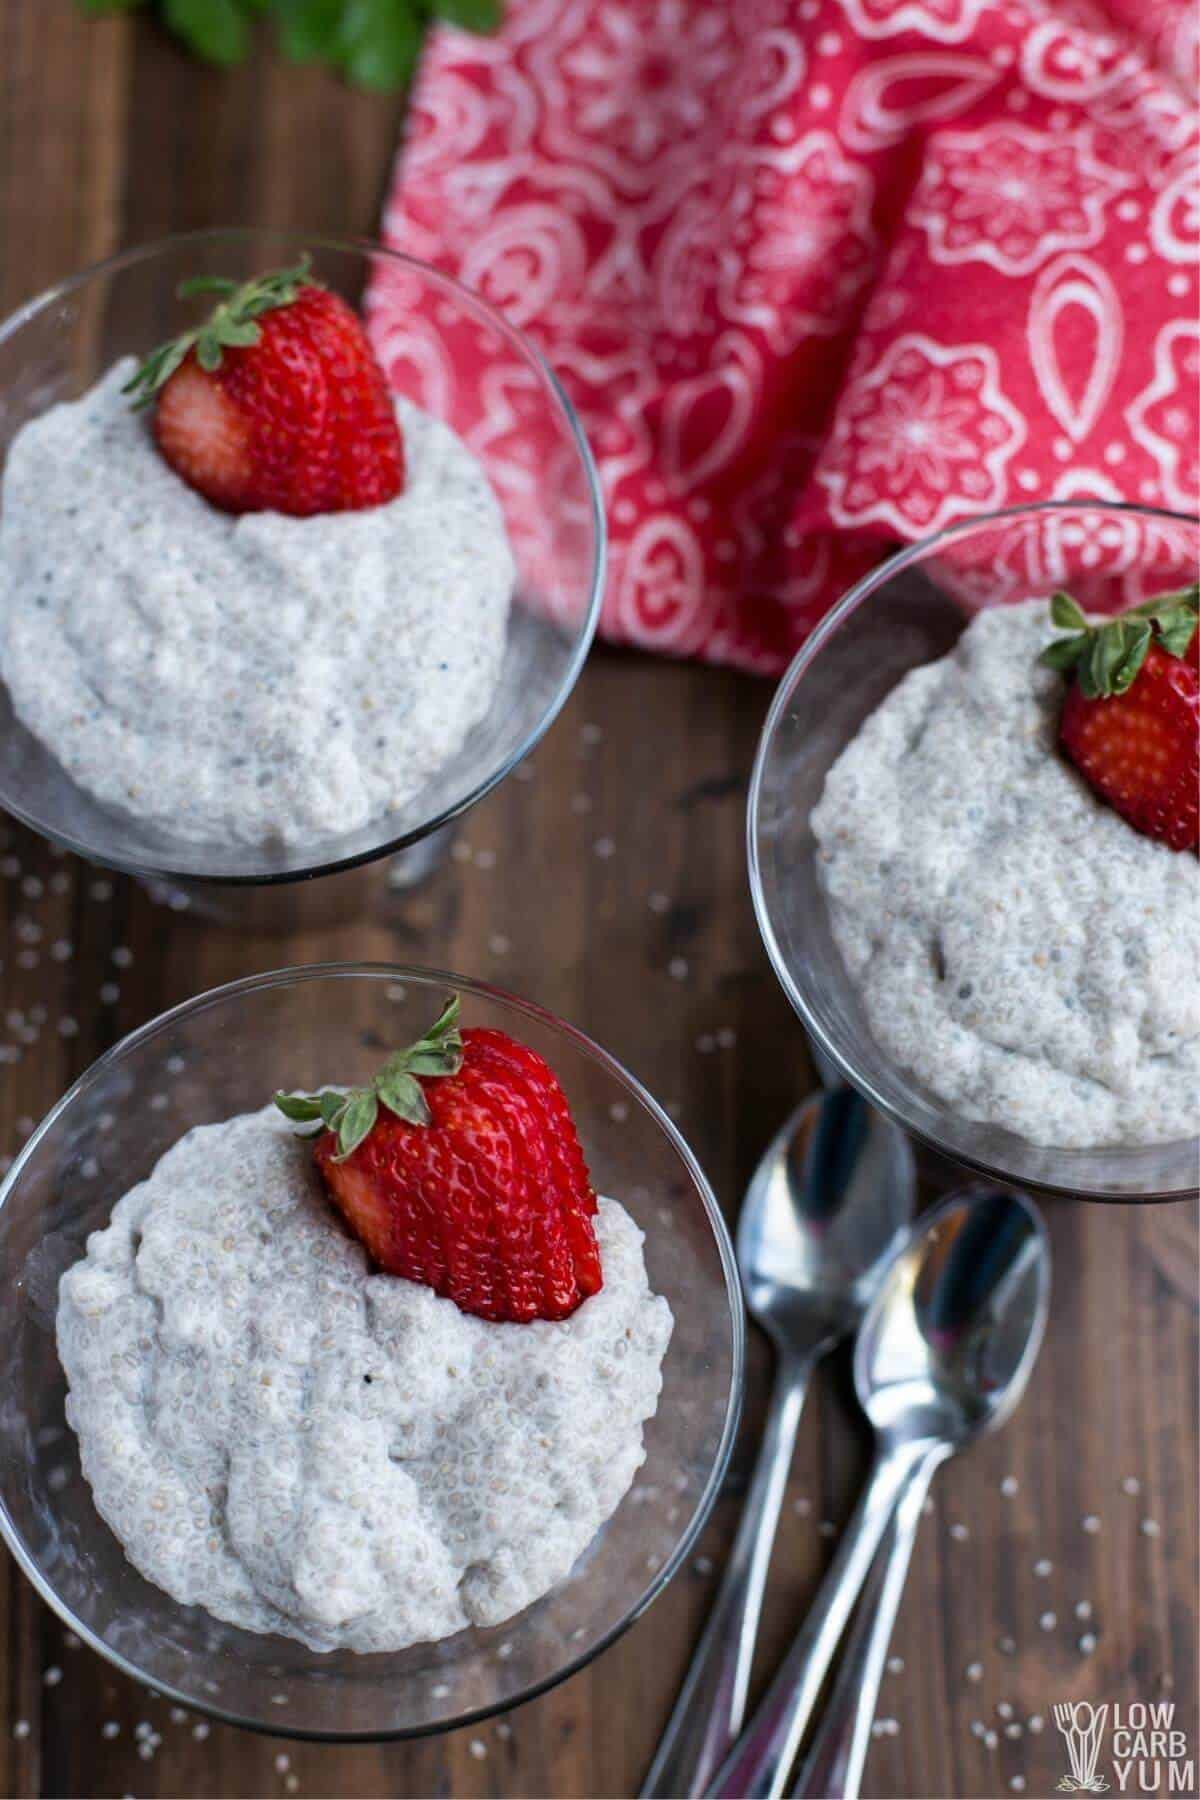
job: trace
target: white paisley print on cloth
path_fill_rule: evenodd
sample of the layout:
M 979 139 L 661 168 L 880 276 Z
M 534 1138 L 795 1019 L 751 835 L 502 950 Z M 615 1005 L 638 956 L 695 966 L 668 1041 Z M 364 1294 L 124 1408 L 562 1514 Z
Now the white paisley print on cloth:
M 1200 444 L 1196 428 L 1195 397 L 1200 384 L 1200 325 L 1182 320 L 1161 328 L 1154 347 L 1154 379 L 1129 410 L 1130 427 L 1138 442 L 1144 445 L 1157 462 L 1168 503 L 1183 509 L 1191 508 L 1200 478 Z
M 847 160 L 833 135 L 817 130 L 783 153 L 765 158 L 757 182 L 761 231 L 747 244 L 746 256 L 727 260 L 724 305 L 745 323 L 761 325 L 773 350 L 791 349 L 808 334 L 832 334 L 845 325 L 852 302 L 873 270 L 874 236 L 870 223 L 873 181 L 866 169 Z
M 829 490 L 834 521 L 847 526 L 880 520 L 904 536 L 939 530 L 956 518 L 996 507 L 1004 493 L 1004 469 L 1025 437 L 1022 418 L 1000 390 L 994 353 L 985 345 L 941 346 L 916 334 L 898 339 L 879 363 L 849 388 L 835 417 L 829 450 L 818 466 L 817 477 Z
M 842 0 L 846 17 L 863 38 L 887 38 L 903 32 L 914 32 L 932 42 L 952 43 L 962 41 L 970 36 L 985 8 L 986 0 Z
M 1068 252 L 1049 265 L 1035 283 L 1029 308 L 1028 347 L 1031 364 L 1047 408 L 1075 445 L 1085 442 L 1100 422 L 1119 372 L 1124 338 L 1123 310 L 1116 288 L 1102 267 L 1090 257 Z M 1113 498 L 1102 484 L 1093 485 L 1093 497 Z
M 984 510 L 1036 498 L 1097 496 L 1193 511 L 1200 507 L 1197 138 L 1192 0 L 739 0 L 507 0 L 503 28 L 489 39 L 442 28 L 430 39 L 384 219 L 387 241 L 460 277 L 530 337 L 560 377 L 596 453 L 611 540 L 604 634 L 657 650 L 776 671 L 830 605 L 890 547 Z M 453 413 L 493 470 L 515 531 L 542 505 L 580 506 L 553 471 L 504 463 L 508 424 L 522 405 L 521 368 L 496 337 L 414 315 L 401 276 L 379 275 L 370 296 L 372 329 L 397 386 Z M 969 574 L 971 591 L 1019 591 L 1017 551 Z M 1129 568 L 1127 533 L 1053 551 Z
M 1012 276 L 1029 273 L 1059 249 L 1092 245 L 1103 235 L 1105 202 L 1131 183 L 1129 178 L 1096 162 L 1089 152 L 1090 133 L 1086 127 L 1071 136 L 1052 135 L 1005 123 L 974 133 L 942 133 L 932 146 L 913 208 L 913 218 L 926 229 L 931 259 L 945 265 L 978 260 Z

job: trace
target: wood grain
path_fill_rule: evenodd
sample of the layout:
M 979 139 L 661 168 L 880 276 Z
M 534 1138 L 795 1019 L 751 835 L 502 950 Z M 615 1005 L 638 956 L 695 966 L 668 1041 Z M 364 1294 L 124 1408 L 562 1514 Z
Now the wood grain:
M 626 1061 L 674 1111 L 731 1211 L 762 1144 L 812 1078 L 801 1035 L 764 961 L 748 900 L 743 853 L 744 792 L 768 688 L 730 674 L 601 651 L 533 763 L 465 821 L 457 853 L 418 894 L 338 930 L 278 939 L 217 930 L 156 908 L 132 882 L 102 876 L 12 827 L 0 856 L 0 1018 L 20 1012 L 28 1041 L 19 1064 L 0 1066 L 0 1151 L 9 1155 L 65 1085 L 120 1034 L 207 985 L 280 963 L 356 955 L 428 962 L 494 978 L 575 1020 Z M 875 1796 L 986 1796 L 1051 1792 L 1066 1765 L 1049 1710 L 1056 1699 L 1176 1699 L 1179 1723 L 1197 1748 L 1194 1605 L 1196 1588 L 1196 1220 L 1191 1208 L 1092 1208 L 1059 1203 L 1048 1209 L 1056 1261 L 1052 1329 L 1026 1402 L 1009 1428 L 939 1476 L 905 1596 L 865 1791 Z M 373 231 L 401 108 L 260 56 L 228 76 L 197 68 L 144 18 L 82 23 L 66 0 L 0 0 L 0 301 L 6 308 L 111 248 L 194 225 L 263 221 L 354 235 Z M 633 1795 L 682 1674 L 736 1515 L 769 1376 L 765 1348 L 754 1343 L 746 1426 L 730 1483 L 692 1566 L 620 1644 L 582 1675 L 501 1723 L 416 1745 L 336 1749 L 287 1743 L 183 1718 L 68 1640 L 6 1558 L 0 1564 L 0 1791 L 9 1795 Z M 764 1676 L 802 1614 L 861 1481 L 867 1449 L 842 1360 L 823 1372 L 805 1416 L 759 1659 Z M 163 1738 L 150 1760 L 138 1757 L 134 1732 L 143 1719 Z M 950 1185 L 952 1172 L 931 1167 L 931 1187 Z

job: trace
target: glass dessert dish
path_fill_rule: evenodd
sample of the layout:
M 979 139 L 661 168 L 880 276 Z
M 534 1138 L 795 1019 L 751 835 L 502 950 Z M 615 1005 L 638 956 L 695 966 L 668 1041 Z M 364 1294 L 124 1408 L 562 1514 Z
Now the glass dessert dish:
M 1196 1192 L 1200 1149 L 1192 1136 L 1164 1143 L 1067 1148 L 1040 1145 L 999 1124 L 981 1122 L 953 1109 L 880 1047 L 835 940 L 811 819 L 831 768 L 866 720 L 909 671 L 945 656 L 978 611 L 1069 589 L 1089 612 L 1116 611 L 1195 581 L 1200 561 L 1200 521 L 1149 509 L 1087 500 L 1032 505 L 970 520 L 891 557 L 845 595 L 805 642 L 780 684 L 762 734 L 749 794 L 748 841 L 752 891 L 760 929 L 777 975 L 817 1049 L 870 1100 L 918 1137 L 953 1159 L 992 1178 L 1062 1194 L 1103 1200 L 1168 1199 Z
M 569 403 L 538 353 L 489 306 L 434 269 L 376 245 L 339 242 L 258 228 L 189 233 L 124 252 L 28 302 L 0 326 L 0 464 L 23 426 L 60 402 L 77 400 L 122 357 L 138 357 L 204 318 L 214 302 L 211 293 L 179 297 L 180 282 L 219 275 L 242 280 L 310 255 L 312 276 L 363 313 L 391 393 L 452 428 L 481 466 L 500 509 L 516 569 L 499 683 L 486 714 L 399 808 L 357 829 L 305 843 L 198 841 L 103 804 L 70 777 L 53 752 L 18 719 L 7 688 L 0 682 L 0 805 L 34 829 L 96 863 L 134 873 L 171 904 L 240 919 L 255 911 L 253 890 L 349 870 L 382 856 L 408 853 L 396 872 L 398 886 L 439 832 L 497 784 L 536 744 L 566 701 L 586 656 L 598 618 L 605 569 L 603 512 L 592 457 Z M 379 654 L 403 657 L 400 633 Z
M 68 1625 L 122 1670 L 176 1700 L 244 1726 L 317 1739 L 400 1737 L 457 1726 L 523 1701 L 585 1665 L 642 1613 L 684 1562 L 707 1517 L 726 1469 L 739 1412 L 744 1344 L 740 1293 L 729 1236 L 708 1183 L 673 1124 L 633 1078 L 582 1034 L 528 1003 L 454 976 L 389 966 L 327 964 L 252 977 L 193 999 L 130 1035 L 95 1063 L 32 1134 L 0 1190 L 0 1262 L 8 1311 L 0 1437 L 0 1529 L 25 1573 Z M 648 1279 L 675 1314 L 658 1409 L 645 1426 L 645 1459 L 632 1488 L 559 1586 L 503 1624 L 385 1654 L 315 1653 L 293 1639 L 242 1630 L 174 1599 L 139 1575 L 96 1510 L 64 1412 L 65 1385 L 53 1335 L 59 1277 L 83 1254 L 87 1233 L 106 1224 L 114 1205 L 190 1127 L 234 1115 L 265 1100 L 275 1085 L 310 1090 L 334 1068 L 349 1082 L 372 1073 L 382 1052 L 423 1031 L 449 988 L 462 994 L 464 1023 L 504 1029 L 547 1058 L 565 1089 L 598 1193 L 619 1196 L 644 1233 Z

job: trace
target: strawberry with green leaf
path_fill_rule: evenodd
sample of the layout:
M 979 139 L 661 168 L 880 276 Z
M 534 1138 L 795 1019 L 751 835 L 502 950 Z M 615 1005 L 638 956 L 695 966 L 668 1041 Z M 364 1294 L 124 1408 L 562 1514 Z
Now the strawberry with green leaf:
M 199 277 L 181 284 L 180 297 L 213 295 L 215 304 L 205 320 L 160 346 L 142 363 L 125 389 L 138 409 L 154 406 L 153 429 L 159 452 L 182 479 L 215 506 L 231 513 L 270 511 L 299 516 L 375 507 L 397 497 L 405 482 L 404 447 L 390 391 L 357 313 L 339 296 L 313 280 L 307 256 L 293 267 L 275 270 L 241 283 L 225 277 Z
M 1178 851 L 1200 849 L 1200 583 L 1182 590 L 1161 595 L 1117 617 L 1090 620 L 1069 594 L 1057 593 L 1051 603 L 1051 620 L 1069 635 L 1052 641 L 1040 660 L 1069 678 L 1059 729 L 1060 747 L 1100 797 L 1140 832 Z
M 564 1319 L 603 1284 L 593 1222 L 598 1206 L 565 1095 L 544 1059 L 500 1030 L 458 1028 L 459 1002 L 455 996 L 421 1040 L 388 1058 L 370 1084 L 345 1092 L 275 1095 L 276 1104 L 289 1120 L 318 1125 L 314 1154 L 331 1201 L 382 1270 L 428 1286 L 469 1313 L 497 1322 Z

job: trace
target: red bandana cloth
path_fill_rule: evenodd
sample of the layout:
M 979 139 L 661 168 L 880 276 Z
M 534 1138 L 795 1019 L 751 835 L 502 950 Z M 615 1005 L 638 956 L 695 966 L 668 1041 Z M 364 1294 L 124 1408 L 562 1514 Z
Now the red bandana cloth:
M 493 303 L 540 348 L 573 399 L 599 463 L 609 524 L 610 562 L 602 629 L 611 640 L 776 671 L 823 612 L 888 549 L 980 512 L 1032 499 L 1098 497 L 1198 510 L 1200 331 L 1197 320 L 1196 6 L 1186 0 L 716 0 L 510 0 L 502 32 L 488 39 L 444 29 L 430 41 L 384 221 L 386 241 L 453 274 Z M 432 341 L 414 345 L 401 288 L 373 295 L 373 330 L 384 358 L 408 360 L 444 382 Z M 1030 570 L 996 568 L 997 579 L 1016 581 Z

